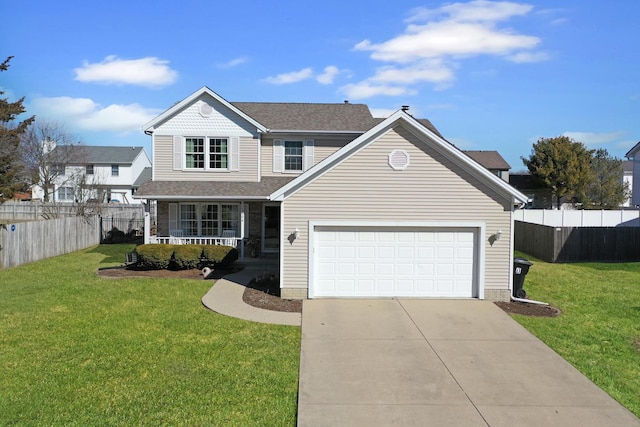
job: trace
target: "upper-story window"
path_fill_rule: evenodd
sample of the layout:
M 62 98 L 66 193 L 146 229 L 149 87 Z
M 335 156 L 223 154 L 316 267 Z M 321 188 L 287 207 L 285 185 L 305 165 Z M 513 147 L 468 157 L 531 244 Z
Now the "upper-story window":
M 227 138 L 209 138 L 209 168 L 214 169 L 228 169 L 228 142 Z
M 86 175 L 93 175 L 94 173 L 94 165 L 92 164 L 88 164 L 90 165 L 86 165 Z
M 185 167 L 191 169 L 204 169 L 204 138 L 190 138 L 185 138 Z
M 294 141 L 284 140 L 284 171 L 303 171 L 303 141 Z
M 273 172 L 302 172 L 307 170 L 314 165 L 314 140 L 284 140 L 276 139 L 273 143 Z
M 119 176 L 119 165 L 115 164 L 111 165 L 111 174 L 112 176 L 117 177 Z
M 183 137 L 176 136 L 174 139 L 174 170 L 195 170 L 218 171 L 235 171 L 239 170 L 239 141 L 237 137 Z
M 56 163 L 52 165 L 52 173 L 55 175 L 65 175 L 65 166 L 62 164 Z

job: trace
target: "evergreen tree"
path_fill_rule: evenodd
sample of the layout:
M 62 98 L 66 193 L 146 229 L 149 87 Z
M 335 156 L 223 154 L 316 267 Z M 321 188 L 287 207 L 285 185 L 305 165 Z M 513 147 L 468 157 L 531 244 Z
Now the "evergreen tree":
M 25 188 L 26 184 L 23 172 L 24 168 L 21 159 L 19 148 L 21 135 L 27 128 L 34 119 L 34 117 L 28 118 L 16 124 L 14 122 L 18 116 L 26 111 L 23 105 L 24 97 L 12 103 L 6 98 L 0 98 L 0 203 L 1 203 L 13 197 L 14 192 Z M 0 72 L 8 69 L 10 60 L 13 58 L 10 56 L 5 61 L 0 64 Z M 0 96 L 5 93 L 0 90 Z

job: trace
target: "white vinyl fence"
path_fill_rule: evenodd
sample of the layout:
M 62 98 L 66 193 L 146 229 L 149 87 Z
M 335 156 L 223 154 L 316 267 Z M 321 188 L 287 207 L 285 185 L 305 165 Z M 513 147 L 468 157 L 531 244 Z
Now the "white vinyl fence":
M 530 209 L 524 209 L 522 210 L 516 210 L 514 214 L 514 219 L 518 221 L 556 227 L 640 227 L 640 210 L 552 210 Z
M 5 202 L 0 205 L 0 222 L 8 221 L 29 220 L 42 220 L 52 218 L 58 218 L 70 216 L 78 216 L 78 206 L 72 203 L 32 202 Z M 101 204 L 99 205 L 86 205 L 82 207 L 85 209 L 92 209 L 104 217 L 123 218 L 133 218 L 144 219 L 144 206 L 141 204 Z
M 68 217 L 43 221 L 36 221 L 0 224 L 0 268 L 8 268 L 31 262 L 80 250 L 99 244 L 100 240 L 99 218 Z

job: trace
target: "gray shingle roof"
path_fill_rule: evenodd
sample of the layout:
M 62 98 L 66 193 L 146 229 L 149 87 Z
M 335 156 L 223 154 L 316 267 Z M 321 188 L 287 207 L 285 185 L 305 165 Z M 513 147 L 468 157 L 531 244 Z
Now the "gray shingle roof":
M 151 180 L 152 176 L 152 167 L 145 167 L 137 178 L 133 184 L 134 187 L 138 187 L 144 183 Z
M 64 159 L 66 163 L 89 164 L 132 164 L 136 157 L 143 151 L 143 147 L 98 146 L 84 145 L 76 145 L 74 146 L 57 146 L 53 152 L 53 158 Z
M 321 103 L 278 103 L 256 102 L 232 102 L 231 104 L 271 130 L 341 131 L 350 132 L 365 132 L 378 123 L 372 116 L 367 105 L 346 103 L 335 104 Z
M 497 151 L 485 151 L 463 150 L 463 152 L 474 160 L 478 163 L 490 170 L 509 170 L 510 166 Z
M 179 198 L 186 199 L 190 198 L 199 199 L 205 198 L 212 199 L 218 198 L 222 199 L 229 198 L 265 198 L 276 190 L 295 178 L 295 175 L 290 177 L 263 177 L 260 182 L 222 182 L 200 181 L 147 181 L 139 187 L 136 193 L 136 197 L 143 198 L 161 199 L 166 198 Z

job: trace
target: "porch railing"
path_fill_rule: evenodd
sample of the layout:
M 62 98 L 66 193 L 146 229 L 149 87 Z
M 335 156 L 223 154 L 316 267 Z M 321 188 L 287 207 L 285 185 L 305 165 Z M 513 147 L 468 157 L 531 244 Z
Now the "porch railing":
M 231 246 L 237 248 L 239 248 L 238 244 L 242 239 L 238 237 L 205 237 L 191 236 L 187 237 L 167 236 L 149 236 L 149 243 L 156 244 L 194 244 L 217 245 Z

